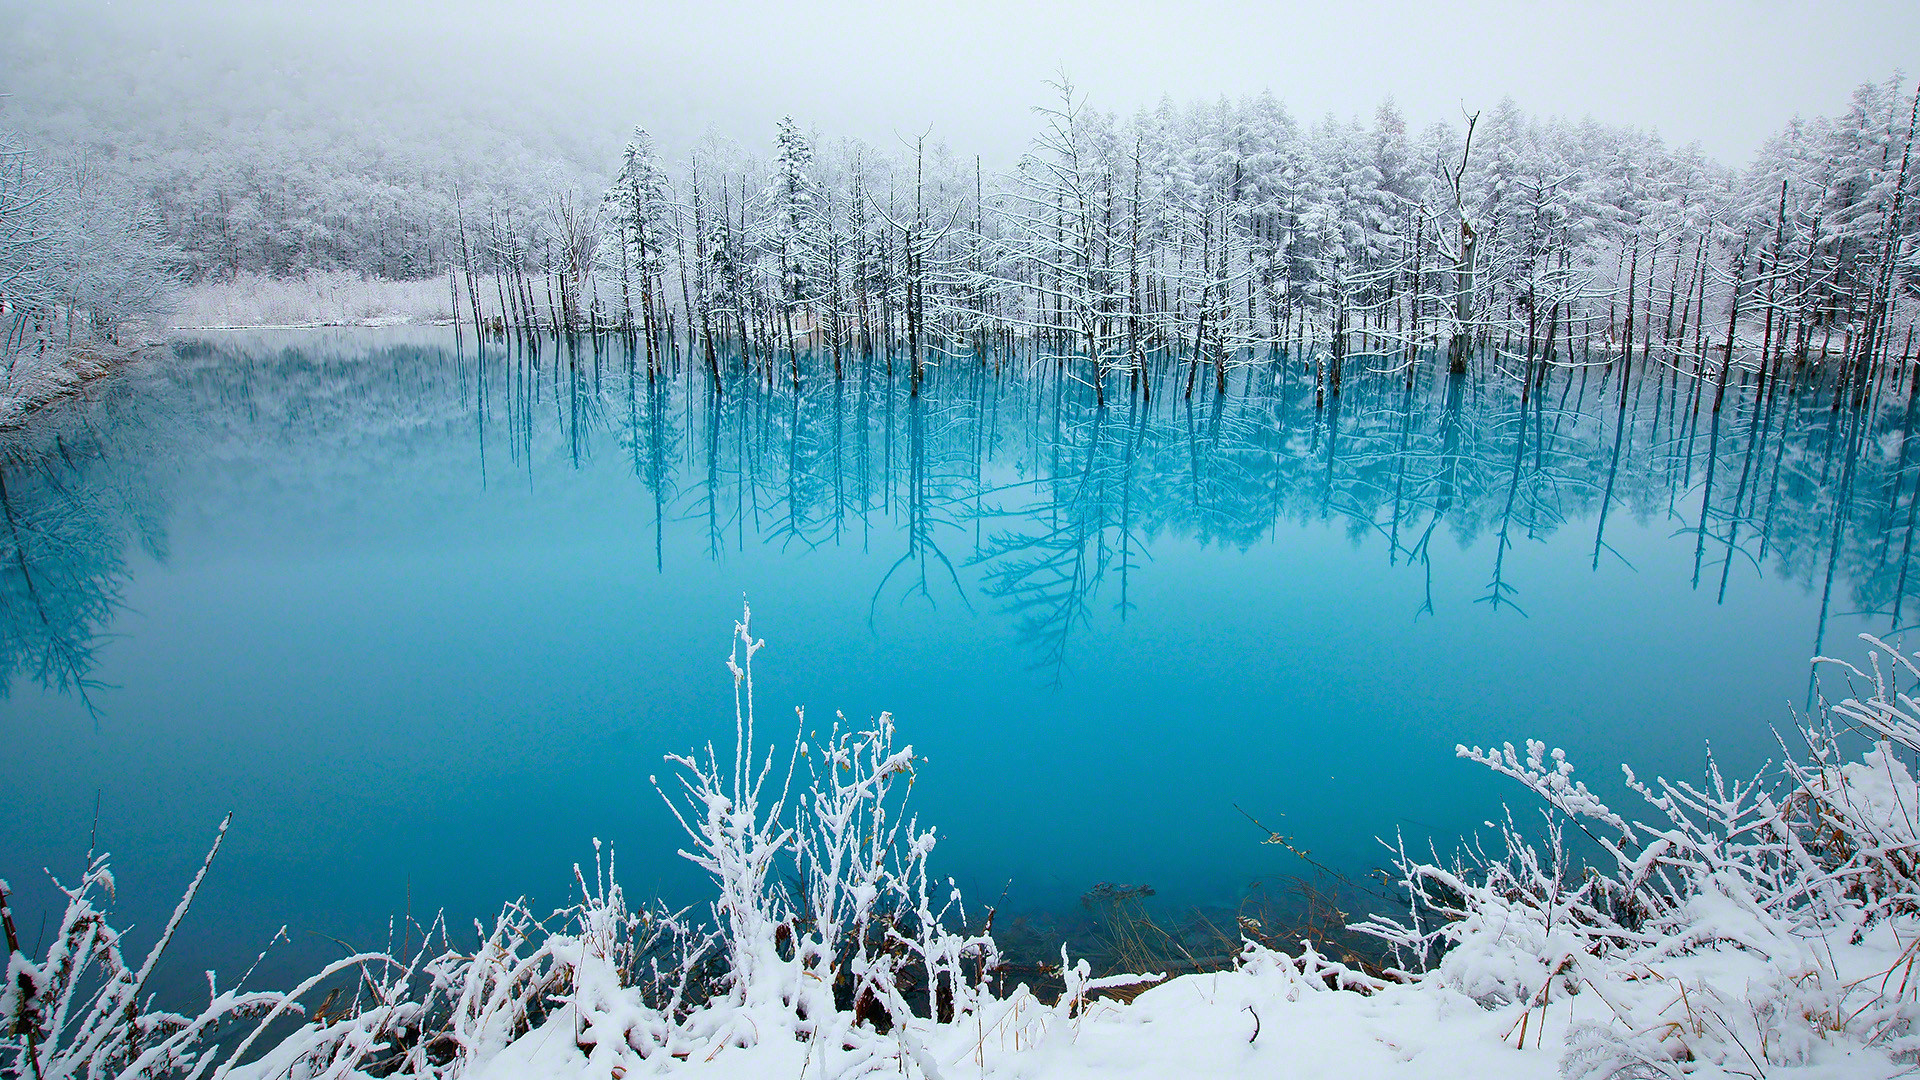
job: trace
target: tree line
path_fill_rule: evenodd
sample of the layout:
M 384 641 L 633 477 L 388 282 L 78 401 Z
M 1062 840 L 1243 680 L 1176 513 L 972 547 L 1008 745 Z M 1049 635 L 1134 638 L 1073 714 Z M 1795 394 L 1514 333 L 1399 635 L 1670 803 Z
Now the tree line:
M 1920 180 L 1910 152 L 1917 99 L 1894 80 L 1861 85 L 1841 115 L 1792 122 L 1741 172 L 1639 130 L 1526 116 L 1512 101 L 1413 133 L 1390 100 L 1366 124 L 1330 117 L 1303 127 L 1272 94 L 1118 116 L 1093 108 L 1062 78 L 1019 165 L 999 176 L 918 137 L 893 156 L 854 140 L 829 140 L 782 118 L 766 161 L 712 137 L 670 169 L 645 131 L 636 131 L 613 181 L 599 199 L 561 193 L 535 218 L 463 211 L 450 290 L 469 323 L 531 343 L 543 334 L 612 331 L 633 335 L 653 372 L 682 364 L 765 382 L 844 376 L 849 363 L 879 363 L 917 387 L 930 365 L 1052 362 L 1092 387 L 1094 394 L 1225 391 L 1230 369 L 1284 355 L 1312 366 L 1321 398 L 1338 394 L 1349 366 L 1492 365 L 1531 382 L 1553 363 L 1667 363 L 1713 385 L 1716 409 L 1732 363 L 1777 375 L 1811 364 L 1858 395 L 1876 366 L 1910 357 L 1920 280 Z
M 1741 171 L 1642 130 L 1526 115 L 1511 101 L 1415 132 L 1389 100 L 1369 120 L 1298 121 L 1273 94 L 1116 114 L 1095 108 L 1062 77 L 1036 112 L 1037 133 L 1014 168 L 994 173 L 921 135 L 886 150 L 780 121 L 768 156 L 711 135 L 672 165 L 637 131 L 608 181 L 579 168 L 535 169 L 527 146 L 482 143 L 491 171 L 455 154 L 438 170 L 369 133 L 364 154 L 317 136 L 276 159 L 121 155 L 80 142 L 37 156 L 15 139 L 0 156 L 0 302 L 8 316 L 9 364 L 80 334 L 110 338 L 125 321 L 162 311 L 168 282 L 343 267 L 390 278 L 442 276 L 464 327 L 533 344 L 552 335 L 628 334 L 653 374 L 690 364 L 707 370 L 717 390 L 739 377 L 794 385 L 872 363 L 918 387 L 932 366 L 1054 363 L 1096 394 L 1222 393 L 1233 368 L 1283 356 L 1312 368 L 1321 401 L 1339 394 L 1351 368 L 1486 367 L 1532 383 L 1554 363 L 1669 364 L 1720 390 L 1733 363 L 1777 375 L 1807 368 L 1860 395 L 1876 367 L 1912 357 L 1915 300 L 1920 294 L 1920 177 L 1911 156 L 1916 97 L 1894 79 L 1862 85 L 1839 115 L 1793 120 Z M 336 157 L 360 177 L 363 199 L 322 175 Z

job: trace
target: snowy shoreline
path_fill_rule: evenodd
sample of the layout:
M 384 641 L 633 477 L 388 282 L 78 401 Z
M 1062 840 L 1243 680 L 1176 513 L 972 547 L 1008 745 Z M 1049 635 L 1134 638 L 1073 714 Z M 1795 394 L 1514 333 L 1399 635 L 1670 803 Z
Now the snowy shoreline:
M 209 332 L 284 331 L 353 328 L 382 328 L 394 326 L 451 326 L 451 318 L 412 319 L 408 318 L 374 318 L 361 320 L 315 321 L 288 323 L 240 323 L 221 325 L 187 325 L 169 326 L 168 334 L 179 335 Z
M 39 411 L 82 392 L 90 385 L 119 371 L 149 352 L 158 343 L 145 341 L 135 346 L 91 345 L 84 349 L 52 350 L 30 370 L 13 374 L 0 389 L 0 430 L 17 428 L 30 422 Z
M 387 280 L 347 271 L 312 271 L 300 276 L 279 278 L 244 272 L 226 281 L 208 281 L 184 287 L 175 295 L 169 330 L 174 333 L 227 330 L 304 329 L 353 326 L 432 325 L 452 323 L 452 297 L 446 278 Z

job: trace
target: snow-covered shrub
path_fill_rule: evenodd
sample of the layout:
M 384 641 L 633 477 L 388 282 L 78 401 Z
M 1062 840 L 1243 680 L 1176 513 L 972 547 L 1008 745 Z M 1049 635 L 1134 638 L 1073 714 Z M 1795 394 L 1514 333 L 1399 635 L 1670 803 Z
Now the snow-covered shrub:
M 1910 692 L 1920 679 L 1916 660 L 1872 635 L 1863 637 L 1872 647 L 1866 669 L 1838 660 L 1822 659 L 1843 671 L 1853 696 L 1831 705 L 1822 697 L 1818 724 L 1807 725 L 1807 760 L 1787 765 L 1795 786 L 1793 809 L 1804 826 L 1807 848 L 1822 866 L 1823 902 L 1861 922 L 1891 914 L 1913 914 L 1920 909 L 1920 796 L 1910 764 L 1899 755 L 1920 752 L 1920 710 Z M 1873 741 L 1865 753 L 1849 754 L 1848 740 L 1864 735 Z
M 1379 992 L 1389 985 L 1387 981 L 1321 955 L 1310 941 L 1302 940 L 1300 955 L 1293 956 L 1253 941 L 1246 941 L 1237 959 L 1237 969 L 1250 975 L 1279 978 L 1289 985 L 1289 996 L 1296 997 L 1300 990 L 1317 991 L 1339 990 L 1367 994 Z
M 100 901 L 113 895 L 115 883 L 104 855 L 91 858 L 81 880 L 74 886 L 55 885 L 67 897 L 60 921 L 43 958 L 34 961 L 22 950 L 4 883 L 0 883 L 0 919 L 8 951 L 4 988 L 0 988 L 0 1075 L 45 1080 L 145 1080 L 150 1077 L 224 1075 L 273 1022 L 293 1009 L 296 997 L 348 970 L 382 959 L 376 953 L 351 956 L 332 963 L 292 993 L 220 990 L 209 973 L 207 1003 L 193 1014 L 155 1009 L 146 984 L 203 882 L 228 826 L 224 820 L 208 855 L 153 946 L 136 967 L 123 956 L 121 934 L 109 925 Z M 369 1014 L 360 1025 L 385 1023 L 388 1014 Z M 218 1039 L 238 1033 L 225 1051 Z
M 471 952 L 445 950 L 421 966 L 428 978 L 422 1027 L 396 1071 L 411 1075 L 459 1076 L 489 1062 L 528 1033 L 560 1025 L 572 1032 L 572 1043 L 599 1073 L 626 1068 L 672 1047 L 676 1021 L 685 1014 L 688 988 L 694 985 L 708 942 L 675 914 L 662 909 L 632 911 L 614 878 L 610 854 L 603 864 L 598 840 L 593 880 L 574 867 L 580 900 L 543 921 L 520 902 L 507 905 L 489 931 L 476 924 L 479 945 Z
M 1513 1036 L 1524 1046 L 1530 1015 L 1578 993 L 1598 998 L 1607 1022 L 1574 1029 L 1567 1056 L 1567 1076 L 1669 1076 L 1676 1062 L 1708 1060 L 1757 1072 L 1770 1065 L 1807 1063 L 1836 1041 L 1890 1055 L 1920 1050 L 1912 1029 L 1920 1010 L 1920 983 L 1907 977 L 1914 961 L 1920 797 L 1905 755 L 1920 750 L 1920 712 L 1893 673 L 1920 679 L 1914 660 L 1869 637 L 1875 651 L 1868 670 L 1845 666 L 1857 696 L 1820 708 L 1804 725 L 1808 757 L 1745 780 L 1728 779 L 1709 755 L 1702 782 L 1642 781 L 1623 768 L 1626 787 L 1645 805 L 1637 819 L 1616 811 L 1578 779 L 1564 753 L 1536 741 L 1489 750 L 1461 746 L 1458 754 L 1517 781 L 1544 804 L 1539 832 L 1524 833 L 1510 812 L 1498 826 L 1497 848 L 1471 842 L 1450 860 L 1418 858 L 1399 845 L 1394 862 L 1410 904 L 1405 918 L 1374 917 L 1353 927 L 1386 940 L 1409 980 L 1437 982 L 1492 1007 L 1520 1006 Z
M 574 1030 L 574 1044 L 601 1070 L 636 1061 L 667 1045 L 705 944 L 682 921 L 663 911 L 631 912 L 608 867 L 590 884 L 575 868 L 582 898 L 545 920 L 535 918 L 522 901 L 508 904 L 489 931 L 476 924 L 476 948 L 455 950 L 438 922 L 404 961 L 384 952 L 361 952 L 333 962 L 287 993 L 218 989 L 209 972 L 209 1000 L 194 1014 L 156 1009 L 142 993 L 219 849 L 218 839 L 159 938 L 137 968 L 124 961 L 119 935 L 98 903 L 115 885 L 104 855 L 93 860 L 78 886 L 60 887 L 68 903 L 44 960 L 32 960 L 22 952 L 1 882 L 0 909 L 9 954 L 5 989 L 0 991 L 0 1075 L 38 1080 L 149 1080 L 160 1077 L 312 1080 L 373 1075 L 456 1077 L 492 1060 L 519 1038 L 555 1019 Z M 315 1008 L 301 1003 L 324 989 L 332 992 Z M 305 1021 L 288 1033 L 284 1020 Z
M 751 637 L 749 610 L 738 624 L 728 662 L 735 684 L 735 745 L 729 762 L 709 744 L 701 756 L 670 755 L 678 787 L 660 789 L 692 843 L 683 853 L 712 876 L 719 893 L 713 919 L 725 955 L 727 992 L 690 1016 L 685 1030 L 711 1054 L 728 1046 L 750 1046 L 775 1038 L 803 1041 L 831 1074 L 902 1054 L 929 1075 L 937 1071 L 923 1051 L 927 1029 L 978 1010 L 988 999 L 987 979 L 998 958 L 989 936 L 964 932 L 959 893 L 928 870 L 936 835 L 903 813 L 915 759 L 911 746 L 896 746 L 892 717 L 884 713 L 868 728 L 846 728 L 839 716 L 823 740 L 797 739 L 785 761 L 756 741 L 751 660 L 764 643 Z

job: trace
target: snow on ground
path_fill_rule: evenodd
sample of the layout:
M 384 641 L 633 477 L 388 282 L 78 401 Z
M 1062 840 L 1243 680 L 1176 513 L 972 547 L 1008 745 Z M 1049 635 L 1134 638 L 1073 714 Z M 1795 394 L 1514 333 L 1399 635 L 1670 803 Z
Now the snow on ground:
M 0 429 L 22 423 L 34 410 L 75 392 L 89 380 L 104 374 L 133 354 L 134 349 L 90 341 L 83 346 L 51 348 L 43 352 L 23 350 L 14 357 L 0 376 Z
M 1013 1013 L 996 1026 L 997 1014 L 935 1033 L 927 1049 L 942 1077 L 1017 1077 L 1033 1080 L 1106 1077 L 1112 1078 L 1329 1076 L 1530 1079 L 1558 1076 L 1558 1041 L 1520 1051 L 1499 1041 L 1510 1017 L 1488 1012 L 1457 995 L 1409 990 L 1367 997 L 1352 993 L 1303 991 L 1280 978 L 1246 971 L 1185 976 L 1147 991 L 1131 1004 L 1095 1002 L 1081 1016 L 1063 1020 L 1032 1001 L 1026 1010 L 1046 1016 L 1043 1024 Z M 474 1080 L 586 1080 L 587 1058 L 572 1045 L 569 1015 L 515 1043 L 472 1075 Z M 670 1075 L 726 1080 L 815 1075 L 822 1068 L 809 1043 L 785 1039 L 674 1062 L 664 1070 Z M 635 1076 L 653 1070 L 636 1064 Z M 1014 1030 L 1024 1035 L 1016 1048 Z
M 1756 1058 L 1650 1064 L 1621 1057 L 1619 1034 L 1599 993 L 1579 994 L 1542 1010 L 1485 1006 L 1437 981 L 1386 985 L 1371 993 L 1326 988 L 1307 978 L 1288 957 L 1252 948 L 1238 970 L 1182 976 L 1147 990 L 1130 1003 L 1091 1001 L 1075 1016 L 1020 994 L 952 1024 L 926 1028 L 900 1043 L 895 1060 L 868 1060 L 870 1071 L 951 1078 L 1017 1078 L 1031 1080 L 1166 1078 L 1376 1077 L 1415 1080 L 1544 1080 L 1562 1077 L 1620 1080 L 1683 1075 L 1705 1079 L 1789 1074 L 1804 1080 L 1873 1080 L 1913 1074 L 1883 1053 L 1837 1042 L 1812 1045 L 1801 1059 L 1782 1067 L 1778 1047 L 1753 1047 Z M 765 1039 L 749 1046 L 701 1047 L 682 1058 L 593 1062 L 574 1041 L 579 1018 L 565 1009 L 469 1074 L 472 1080 L 597 1080 L 610 1076 L 670 1075 L 724 1080 L 835 1075 L 815 1043 L 793 1037 Z M 1748 958 L 1708 954 L 1651 974 L 1648 983 L 1671 1001 L 1669 1011 L 1677 1025 L 1713 1024 L 1708 1003 L 1765 965 Z M 1518 1046 L 1523 1011 L 1528 1013 L 1525 1047 Z
M 346 325 L 374 326 L 448 321 L 451 317 L 452 299 L 446 277 L 399 281 L 383 280 L 348 271 L 311 271 L 299 278 L 276 278 L 245 272 L 228 281 L 199 283 L 180 290 L 173 322 L 175 329 L 282 328 Z

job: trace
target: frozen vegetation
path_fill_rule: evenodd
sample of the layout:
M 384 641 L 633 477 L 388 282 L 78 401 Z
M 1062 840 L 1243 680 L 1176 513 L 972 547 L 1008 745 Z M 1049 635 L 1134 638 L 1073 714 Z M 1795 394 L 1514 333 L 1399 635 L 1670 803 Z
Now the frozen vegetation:
M 432 1076 L 508 1080 L 639 1075 L 776 1076 L 1271 1076 L 1276 1070 L 1440 1077 L 1896 1076 L 1909 1073 L 1919 1048 L 1920 987 L 1912 978 L 1920 932 L 1920 793 L 1909 765 L 1920 746 L 1919 663 L 1871 638 L 1864 667 L 1833 661 L 1850 694 L 1806 716 L 1782 768 L 1731 779 L 1709 763 L 1699 782 L 1624 777 L 1636 807 L 1616 809 L 1578 779 L 1565 755 L 1535 742 L 1459 752 L 1512 779 L 1526 796 L 1452 856 L 1395 850 L 1405 912 L 1357 921 L 1350 929 L 1385 941 L 1394 962 L 1360 967 L 1248 940 L 1229 969 L 1171 978 L 1157 971 L 1094 974 L 1062 951 L 1056 994 L 1008 984 L 987 912 L 971 910 L 931 865 L 936 835 L 904 805 L 919 762 L 886 713 L 866 724 L 805 722 L 787 749 L 764 741 L 754 711 L 754 639 L 743 616 L 728 661 L 735 692 L 735 745 L 670 756 L 653 782 L 716 898 L 700 912 L 631 904 L 616 882 L 611 850 L 576 870 L 574 901 L 550 915 L 513 902 L 490 925 L 405 927 L 407 945 L 346 956 L 288 992 L 252 990 L 208 976 L 205 1004 L 179 1012 L 157 1007 L 144 988 L 219 851 L 219 839 L 174 914 L 142 956 L 106 922 L 114 881 L 101 854 L 78 881 L 60 883 L 66 910 L 44 949 L 30 957 L 9 911 L 4 920 L 9 959 L 0 1002 L 0 1066 L 10 1076 L 42 1078 Z
M 338 326 L 445 322 L 451 319 L 452 299 L 445 279 L 398 281 L 376 278 L 361 272 L 311 270 L 297 277 L 276 278 L 255 272 L 243 272 L 224 282 L 204 281 L 182 288 L 171 321 L 177 329 Z
M 54 161 L 32 153 L 14 137 L 0 129 L 0 368 L 0 427 L 13 423 L 27 410 L 65 392 L 136 347 L 169 306 L 173 281 L 169 246 L 155 218 L 123 181 L 86 156 Z

